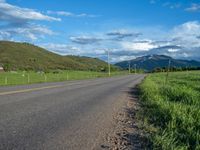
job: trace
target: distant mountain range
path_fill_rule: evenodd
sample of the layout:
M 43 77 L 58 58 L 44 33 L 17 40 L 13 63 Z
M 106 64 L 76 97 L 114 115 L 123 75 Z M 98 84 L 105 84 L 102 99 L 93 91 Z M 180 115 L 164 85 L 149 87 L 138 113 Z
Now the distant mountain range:
M 58 69 L 79 70 L 90 70 L 97 71 L 106 70 L 107 68 L 107 63 L 97 58 L 84 57 L 74 56 L 62 56 L 51 52 L 46 50 L 46 49 L 26 43 L 21 43 L 4 41 L 0 41 L 0 65 L 4 66 L 5 67 L 10 69 L 8 70 L 53 70 Z M 116 67 L 112 65 L 112 69 L 116 69 L 118 67 Z
M 171 63 L 171 66 L 174 67 L 200 67 L 200 62 L 192 60 L 186 60 L 174 59 L 171 57 L 163 55 L 149 55 L 147 56 L 139 57 L 135 59 L 128 61 L 125 61 L 117 63 L 115 65 L 120 67 L 124 69 L 125 69 L 129 67 L 129 61 L 131 68 L 134 68 L 135 63 L 137 66 L 137 68 L 143 69 L 147 71 L 151 71 L 156 68 L 160 68 L 167 67 L 170 59 Z

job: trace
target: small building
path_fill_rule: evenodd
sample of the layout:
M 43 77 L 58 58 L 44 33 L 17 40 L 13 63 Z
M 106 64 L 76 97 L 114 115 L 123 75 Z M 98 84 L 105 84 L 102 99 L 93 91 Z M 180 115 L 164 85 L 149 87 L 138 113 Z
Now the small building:
M 0 72 L 4 72 L 4 70 L 3 66 L 0 65 Z

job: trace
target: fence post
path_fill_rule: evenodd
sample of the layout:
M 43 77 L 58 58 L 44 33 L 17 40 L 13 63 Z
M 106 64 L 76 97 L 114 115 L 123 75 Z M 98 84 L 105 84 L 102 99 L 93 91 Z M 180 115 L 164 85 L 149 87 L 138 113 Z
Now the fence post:
M 47 81 L 47 77 L 44 73 L 44 77 L 46 83 Z
M 69 76 L 67 72 L 67 80 L 69 80 Z
M 59 81 L 59 73 L 56 74 L 57 81 Z
M 30 75 L 28 73 L 28 83 L 30 83 Z
M 8 83 L 8 80 L 6 75 L 5 80 L 5 85 L 9 84 Z
M 170 69 L 171 65 L 170 67 L 171 63 L 171 60 L 169 59 L 167 72 L 166 77 L 165 83 L 169 82 L 168 81 L 168 80 Z

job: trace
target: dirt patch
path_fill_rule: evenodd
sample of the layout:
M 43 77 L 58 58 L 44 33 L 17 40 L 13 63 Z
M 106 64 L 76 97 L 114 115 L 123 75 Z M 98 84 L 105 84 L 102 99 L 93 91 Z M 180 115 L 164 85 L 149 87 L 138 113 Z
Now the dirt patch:
M 119 112 L 114 116 L 114 130 L 108 135 L 107 140 L 107 144 L 101 146 L 102 149 L 117 150 L 140 150 L 147 149 L 147 144 L 148 142 L 145 134 L 141 128 L 139 127 L 140 125 L 140 121 L 138 120 L 137 119 L 136 115 L 140 108 L 140 104 L 138 98 L 138 88 L 133 88 L 128 91 L 127 98 L 127 103 L 125 107 Z

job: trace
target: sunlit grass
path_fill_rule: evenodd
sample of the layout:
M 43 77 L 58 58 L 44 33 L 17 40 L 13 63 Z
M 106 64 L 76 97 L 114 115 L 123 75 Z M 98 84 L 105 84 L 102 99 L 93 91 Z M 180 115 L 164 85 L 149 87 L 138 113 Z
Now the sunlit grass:
M 141 92 L 141 98 L 143 106 L 142 115 L 143 113 L 143 120 L 147 120 L 149 125 L 153 125 L 156 130 L 151 133 L 151 140 L 153 144 L 153 149 L 200 149 L 200 71 L 196 71 L 192 72 L 182 72 L 170 73 L 169 78 L 167 83 L 165 83 L 165 79 L 166 75 L 165 73 L 152 74 L 148 76 L 140 86 Z
M 53 72 L 53 71 L 48 73 L 38 72 L 25 72 L 21 71 L 15 72 L 8 72 L 0 73 L 0 84 L 1 86 L 6 85 L 15 85 L 30 84 L 34 83 L 51 82 L 64 81 L 71 80 L 75 80 L 88 79 L 104 77 L 108 77 L 108 73 L 103 72 L 85 71 L 73 71 L 69 70 L 71 71 L 65 71 Z M 129 74 L 126 72 L 113 72 L 112 71 L 111 76 L 122 75 Z

